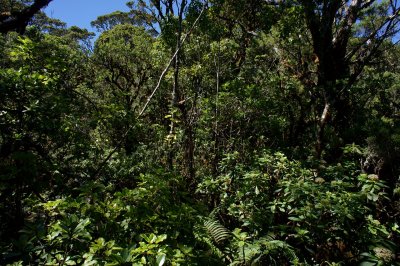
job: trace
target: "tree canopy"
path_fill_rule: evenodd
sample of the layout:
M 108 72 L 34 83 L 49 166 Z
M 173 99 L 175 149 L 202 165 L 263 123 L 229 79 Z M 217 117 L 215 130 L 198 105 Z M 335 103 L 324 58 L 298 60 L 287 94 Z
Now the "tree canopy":
M 395 0 L 291 0 L 285 1 L 233 0 L 187 0 L 128 1 L 126 12 L 118 11 L 100 16 L 91 23 L 100 36 L 75 26 L 68 28 L 64 22 L 48 17 L 40 10 L 52 1 L 0 1 L 0 265 L 365 265 L 400 265 L 400 48 L 398 43 L 400 27 L 400 3 Z

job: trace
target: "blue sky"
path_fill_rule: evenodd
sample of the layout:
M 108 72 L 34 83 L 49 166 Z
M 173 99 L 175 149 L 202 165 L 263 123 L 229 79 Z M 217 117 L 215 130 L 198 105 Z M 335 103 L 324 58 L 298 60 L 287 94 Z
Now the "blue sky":
M 129 0 L 53 0 L 48 6 L 45 10 L 46 13 L 49 17 L 59 19 L 64 22 L 66 22 L 68 27 L 73 26 L 78 26 L 82 28 L 86 28 L 92 31 L 96 31 L 90 27 L 90 22 L 94 20 L 99 16 L 110 13 L 119 10 L 123 11 L 127 11 L 128 9 L 125 4 Z

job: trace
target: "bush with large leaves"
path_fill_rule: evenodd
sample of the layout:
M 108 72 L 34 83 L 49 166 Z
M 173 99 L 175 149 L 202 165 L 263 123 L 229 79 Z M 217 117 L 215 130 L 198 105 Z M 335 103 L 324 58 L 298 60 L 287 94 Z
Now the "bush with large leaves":
M 365 254 L 374 254 L 374 248 L 383 248 L 394 256 L 397 248 L 393 241 L 399 233 L 398 227 L 395 220 L 388 220 L 384 223 L 381 222 L 381 206 L 387 200 L 386 185 L 375 175 L 360 174 L 350 160 L 346 164 L 321 167 L 318 171 L 304 166 L 299 162 L 290 160 L 281 153 L 267 152 L 259 156 L 255 156 L 251 167 L 238 163 L 239 153 L 228 154 L 221 165 L 221 175 L 217 177 L 207 177 L 199 184 L 198 193 L 208 196 L 209 204 L 216 208 L 217 218 L 230 230 L 238 230 L 246 235 L 245 239 L 253 241 L 258 250 L 255 254 L 263 254 L 261 241 L 283 241 L 280 247 L 292 247 L 301 261 L 312 263 L 313 259 L 320 263 L 327 262 L 354 263 L 363 259 Z M 240 253 L 236 253 L 236 260 L 240 257 Z

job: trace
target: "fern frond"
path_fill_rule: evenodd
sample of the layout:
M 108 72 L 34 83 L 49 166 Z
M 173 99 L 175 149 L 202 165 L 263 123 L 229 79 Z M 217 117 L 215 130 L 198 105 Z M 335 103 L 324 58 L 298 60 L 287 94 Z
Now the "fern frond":
M 193 231 L 195 239 L 210 249 L 213 254 L 220 258 L 224 257 L 222 252 L 218 247 L 214 245 L 213 241 L 209 236 L 203 224 L 200 225 L 195 225 L 193 229 L 195 229 Z
M 230 231 L 223 226 L 216 220 L 209 219 L 204 222 L 204 226 L 209 234 L 217 244 L 221 244 L 226 240 L 230 238 L 231 238 L 232 234 Z
M 206 217 L 208 218 L 200 217 L 201 222 L 194 226 L 194 235 L 197 240 L 202 243 L 209 247 L 212 252 L 221 259 L 225 259 L 226 255 L 223 249 L 222 245 L 224 241 L 229 239 L 233 235 L 230 231 L 223 226 L 214 218 Z

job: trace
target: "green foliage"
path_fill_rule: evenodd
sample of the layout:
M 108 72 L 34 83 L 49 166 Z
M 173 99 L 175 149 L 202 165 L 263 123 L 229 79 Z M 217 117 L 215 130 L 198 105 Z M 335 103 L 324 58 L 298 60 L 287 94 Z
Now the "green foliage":
M 40 264 L 52 264 L 65 263 L 69 265 L 81 264 L 88 265 L 102 264 L 111 265 L 119 265 L 123 263 L 133 263 L 137 265 L 162 265 L 167 262 L 173 265 L 181 265 L 189 262 L 194 255 L 191 240 L 191 227 L 194 223 L 197 211 L 186 204 L 175 201 L 175 205 L 170 202 L 174 198 L 170 193 L 167 181 L 157 177 L 141 176 L 142 181 L 136 189 L 113 192 L 113 187 L 106 187 L 99 183 L 89 183 L 81 187 L 77 197 L 68 197 L 36 205 L 34 213 L 39 216 L 43 211 L 47 218 L 46 225 L 42 219 L 35 219 L 32 224 L 40 227 L 34 226 L 24 229 L 20 239 L 12 245 L 24 243 L 27 261 L 31 261 Z M 31 250 L 26 247 L 37 247 Z
M 350 7 L 351 1 L 318 1 L 245 1 L 217 0 L 206 3 L 202 1 L 140 1 L 127 2 L 130 12 L 116 12 L 102 16 L 92 23 L 101 33 L 92 47 L 90 31 L 75 27 L 67 28 L 63 22 L 38 14 L 29 24 L 24 35 L 9 33 L 0 37 L 0 265 L 398 265 L 399 256 L 400 172 L 400 126 L 399 69 L 400 48 L 389 38 L 398 31 L 398 7 L 389 5 L 389 1 Z M 9 16 L 8 11 L 20 9 L 32 1 L 0 1 L 0 21 Z
M 271 236 L 263 237 L 251 237 L 247 232 L 242 232 L 240 228 L 235 228 L 232 232 L 223 226 L 214 218 L 206 218 L 203 225 L 197 225 L 195 228 L 195 235 L 197 240 L 207 245 L 216 256 L 230 265 L 261 265 L 267 263 L 276 263 L 290 261 L 294 263 L 298 261 L 297 257 L 292 248 L 288 244 L 283 241 L 273 239 Z
M 298 162 L 289 160 L 281 153 L 272 154 L 267 152 L 252 161 L 258 162 L 248 168 L 238 162 L 239 154 L 227 155 L 220 167 L 223 174 L 215 178 L 205 178 L 199 185 L 198 192 L 210 194 L 219 203 L 218 208 L 228 222 L 229 226 L 241 226 L 239 230 L 247 232 L 248 238 L 253 239 L 254 245 L 264 245 L 263 235 L 276 236 L 280 248 L 287 247 L 292 251 L 290 258 L 298 262 L 295 254 L 308 262 L 312 256 L 320 260 L 349 262 L 373 245 L 383 243 L 390 246 L 392 253 L 395 249 L 387 239 L 390 234 L 397 234 L 390 227 L 390 223 L 382 224 L 373 218 L 377 209 L 387 198 L 385 190 L 387 186 L 375 175 L 357 174 L 350 163 L 344 170 L 342 166 L 331 169 L 327 168 L 319 173 L 315 170 L 306 168 Z M 219 232 L 217 227 L 212 232 Z M 337 175 L 341 171 L 343 175 Z

